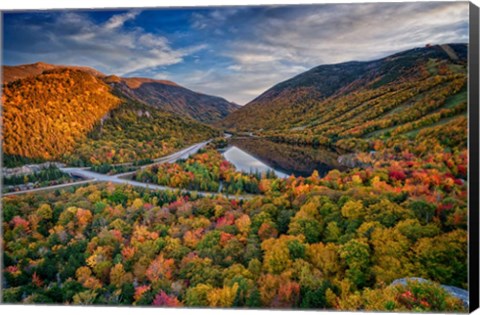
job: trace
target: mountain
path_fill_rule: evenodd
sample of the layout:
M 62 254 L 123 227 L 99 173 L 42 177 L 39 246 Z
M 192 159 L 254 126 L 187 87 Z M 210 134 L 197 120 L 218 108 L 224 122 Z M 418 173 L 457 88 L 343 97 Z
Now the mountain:
M 115 76 L 110 76 L 105 79 L 111 86 L 120 91 L 125 95 L 135 100 L 169 112 L 192 118 L 205 123 L 212 123 L 220 120 L 239 108 L 240 106 L 236 104 L 219 97 L 198 93 L 178 85 L 174 82 L 163 80 L 156 80 L 144 78 L 122 78 Z
M 102 75 L 92 69 L 75 67 L 55 66 L 39 63 L 32 65 L 6 68 L 2 99 L 3 109 L 3 144 L 4 162 L 7 167 L 35 160 L 60 160 L 78 165 L 102 163 L 106 162 L 119 163 L 158 157 L 192 143 L 197 142 L 216 136 L 219 132 L 195 120 L 135 101 L 104 82 Z
M 213 123 L 221 119 L 241 107 L 236 104 L 219 97 L 195 92 L 188 89 L 168 80 L 158 80 L 147 78 L 124 78 L 113 75 L 108 76 L 92 68 L 78 66 L 54 65 L 41 62 L 32 64 L 3 67 L 3 81 L 5 84 L 13 81 L 30 77 L 34 77 L 46 71 L 57 69 L 66 69 L 77 70 L 88 73 L 102 80 L 127 97 L 138 102 L 155 107 L 162 110 L 181 115 L 206 123 Z
M 4 85 L 2 99 L 3 106 L 4 132 L 3 152 L 7 155 L 14 155 L 31 158 L 38 158 L 51 159 L 71 150 L 79 139 L 84 135 L 107 113 L 121 103 L 120 99 L 111 93 L 111 88 L 100 79 L 85 71 L 63 68 L 49 68 L 34 76 L 39 67 L 31 67 L 22 74 L 24 78 L 13 81 Z
M 347 144 L 347 139 L 366 139 L 383 135 L 413 133 L 418 132 L 419 128 L 448 123 L 466 116 L 467 44 L 430 45 L 409 50 L 377 60 L 362 62 L 355 61 L 330 65 L 321 65 L 274 86 L 246 105 L 231 114 L 216 125 L 230 131 L 251 131 L 269 136 L 277 140 L 304 143 L 341 144 L 348 149 L 357 145 Z
M 87 67 L 75 66 L 57 65 L 49 64 L 42 62 L 38 62 L 33 64 L 20 65 L 16 66 L 3 66 L 2 70 L 3 74 L 3 82 L 8 83 L 17 80 L 35 76 L 40 74 L 47 70 L 62 69 L 71 69 L 83 71 L 100 78 L 105 77 L 104 74 L 92 68 Z
M 86 164 L 119 163 L 155 159 L 178 150 L 190 144 L 197 143 L 220 135 L 218 130 L 190 118 L 165 111 L 124 98 L 122 104 L 107 113 L 89 132 L 86 138 L 78 144 L 73 152 L 65 155 L 64 160 L 71 164 L 81 166 Z

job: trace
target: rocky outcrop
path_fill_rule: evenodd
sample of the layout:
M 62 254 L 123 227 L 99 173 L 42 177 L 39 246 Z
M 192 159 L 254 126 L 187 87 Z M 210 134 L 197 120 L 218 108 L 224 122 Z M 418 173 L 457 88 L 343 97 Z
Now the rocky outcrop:
M 37 164 L 25 165 L 20 167 L 12 168 L 2 168 L 2 176 L 4 177 L 21 176 L 33 174 L 38 172 L 42 170 L 43 169 L 48 168 L 52 166 L 59 168 L 63 167 L 66 165 L 61 163 L 55 162 L 45 162 L 47 163 Z

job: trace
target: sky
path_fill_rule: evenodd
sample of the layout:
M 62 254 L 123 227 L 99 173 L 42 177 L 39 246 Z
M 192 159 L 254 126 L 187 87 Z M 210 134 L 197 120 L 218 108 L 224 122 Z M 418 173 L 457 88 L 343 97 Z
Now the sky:
M 407 49 L 433 44 L 468 42 L 468 2 L 406 2 L 402 3 L 335 4 L 284 6 L 247 6 L 112 10 L 77 10 L 4 12 L 2 63 L 8 65 L 35 63 L 39 61 L 56 64 L 89 66 L 108 74 L 130 77 L 136 76 L 170 80 L 195 91 L 220 96 L 241 105 L 246 104 L 272 86 L 319 65 L 351 61 L 373 60 Z

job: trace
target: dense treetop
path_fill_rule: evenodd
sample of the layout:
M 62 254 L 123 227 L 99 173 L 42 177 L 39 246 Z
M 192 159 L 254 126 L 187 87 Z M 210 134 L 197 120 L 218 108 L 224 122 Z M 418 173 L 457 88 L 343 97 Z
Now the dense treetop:
M 450 285 L 467 289 L 468 168 L 465 45 L 450 45 L 451 49 L 437 46 L 409 51 L 372 63 L 353 63 L 317 68 L 306 74 L 281 84 L 254 102 L 223 121 L 228 128 L 251 131 L 262 137 L 256 144 L 270 141 L 328 147 L 350 152 L 340 157 L 349 167 L 282 179 L 269 174 L 247 174 L 239 172 L 212 147 L 172 164 L 153 165 L 135 173 L 135 180 L 169 186 L 171 190 L 157 191 L 110 184 L 98 184 L 3 198 L 4 301 L 10 303 L 41 303 L 228 307 L 460 312 L 465 310 L 461 302 L 447 294 L 438 284 Z M 93 164 L 100 171 L 117 171 L 111 163 L 148 161 L 191 143 L 218 136 L 219 131 L 198 122 L 158 110 L 120 94 L 114 96 L 106 85 L 91 75 L 75 70 L 57 70 L 35 77 L 12 82 L 5 86 L 9 123 L 18 126 L 5 136 L 6 153 L 42 158 L 61 157 L 76 165 Z M 176 188 L 254 195 L 245 200 L 199 197 L 194 191 L 183 195 Z M 57 89 L 60 98 L 34 106 L 28 102 L 36 92 L 46 95 Z M 49 111 L 68 120 L 73 127 L 77 121 L 85 124 L 78 130 L 48 122 Z M 84 115 L 63 113 L 63 109 L 88 100 Z M 391 285 L 393 280 L 407 277 L 422 277 L 432 282 Z M 20 122 L 23 106 L 30 115 L 48 121 L 32 121 L 29 116 Z M 329 80 L 319 81 L 317 75 L 327 76 L 333 68 L 338 73 Z M 101 95 L 111 103 L 100 102 L 97 108 L 92 106 Z M 50 136 L 49 128 L 58 128 L 57 138 Z M 85 90 L 79 96 L 69 94 L 81 87 Z M 342 67 L 352 67 L 343 74 Z
M 437 141 L 429 151 L 421 156 L 406 150 L 381 149 L 377 154 L 358 155 L 368 167 L 344 171 L 332 170 L 323 178 L 316 171 L 310 177 L 261 178 L 262 196 L 246 201 L 200 198 L 193 194 L 187 196 L 172 192 L 156 192 L 124 186 L 94 185 L 61 191 L 4 198 L 5 279 L 8 283 L 3 295 L 6 302 L 40 303 L 121 304 L 177 306 L 325 308 L 346 310 L 463 311 L 462 303 L 447 295 L 438 285 L 411 283 L 407 287 L 388 286 L 396 278 L 421 277 L 443 284 L 467 288 L 467 215 L 466 152 L 448 153 Z M 179 164 L 182 168 L 198 164 L 193 171 L 216 160 L 214 153 L 207 151 Z

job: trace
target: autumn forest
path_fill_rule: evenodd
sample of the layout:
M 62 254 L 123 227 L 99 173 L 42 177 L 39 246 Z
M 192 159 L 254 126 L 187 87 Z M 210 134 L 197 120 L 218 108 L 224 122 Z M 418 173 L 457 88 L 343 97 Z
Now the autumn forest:
M 2 289 L 3 303 L 44 304 L 119 305 L 178 307 L 264 308 L 420 312 L 467 312 L 468 300 L 452 293 L 451 287 L 467 294 L 468 220 L 467 44 L 431 45 L 404 51 L 373 61 L 321 65 L 276 85 L 242 107 L 221 98 L 194 92 L 169 81 L 108 76 L 89 68 L 38 64 L 4 67 L 3 108 Z M 253 160 L 246 168 L 240 165 Z

